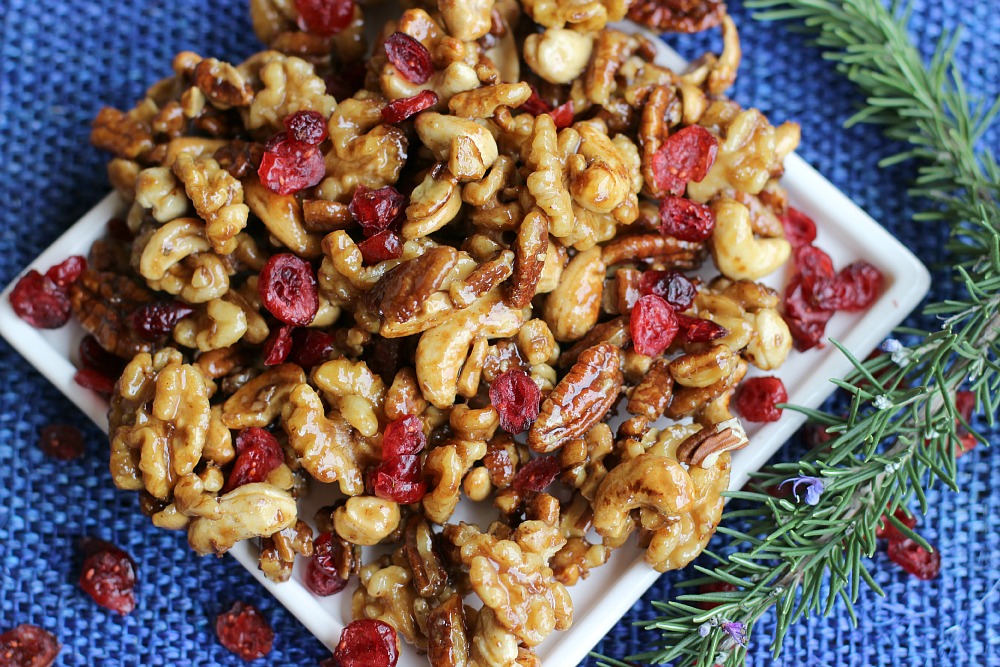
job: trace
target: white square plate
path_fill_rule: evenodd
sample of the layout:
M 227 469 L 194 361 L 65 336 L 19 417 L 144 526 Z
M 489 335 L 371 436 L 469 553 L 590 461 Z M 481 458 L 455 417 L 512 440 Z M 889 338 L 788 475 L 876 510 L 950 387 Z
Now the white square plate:
M 861 313 L 838 313 L 827 326 L 827 336 L 838 340 L 862 359 L 920 302 L 929 288 L 930 275 L 916 257 L 802 159 L 793 154 L 785 161 L 786 173 L 782 181 L 793 204 L 816 220 L 819 231 L 817 244 L 829 253 L 838 269 L 861 258 L 880 268 L 885 278 L 885 292 L 871 308 Z M 536 649 L 544 664 L 553 667 L 574 666 L 660 576 L 643 562 L 642 552 L 630 544 L 614 553 L 608 564 L 571 589 L 576 618 L 569 631 L 554 634 Z M 37 330 L 16 317 L 7 299 L 13 284 L 0 297 L 0 332 L 31 363 L 99 426 L 106 430 L 107 403 L 97 395 L 76 385 L 73 380 L 78 343 L 84 332 L 74 323 L 57 330 Z M 230 552 L 327 647 L 334 648 L 344 625 L 350 620 L 351 589 L 330 598 L 317 598 L 302 585 L 303 568 L 297 566 L 291 582 L 274 585 L 259 572 L 255 547 L 243 542 Z M 803 353 L 794 352 L 778 373 L 788 390 L 790 403 L 817 408 L 834 388 L 828 378 L 841 377 L 850 370 L 850 363 L 830 345 Z M 106 220 L 121 213 L 122 202 L 113 193 L 102 200 L 30 265 L 42 272 L 72 254 L 87 255 L 91 244 L 104 234 Z M 787 411 L 777 423 L 746 425 L 751 445 L 733 456 L 731 488 L 738 489 L 747 481 L 749 473 L 760 468 L 805 420 L 799 413 Z M 661 48 L 657 62 L 678 70 L 685 62 L 651 33 L 642 31 Z M 317 484 L 301 514 L 308 518 L 325 499 L 323 485 Z M 427 663 L 407 645 L 398 667 L 416 667 Z M 764 282 L 781 289 L 788 280 L 787 268 L 768 277 Z M 469 518 L 477 513 L 461 506 L 454 520 Z M 633 25 L 616 26 L 630 32 L 641 31 Z

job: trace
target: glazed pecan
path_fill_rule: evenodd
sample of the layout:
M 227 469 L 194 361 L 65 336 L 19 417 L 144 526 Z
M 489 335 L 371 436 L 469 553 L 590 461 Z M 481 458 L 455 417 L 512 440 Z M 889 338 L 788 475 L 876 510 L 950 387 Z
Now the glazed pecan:
M 714 457 L 723 452 L 734 451 L 746 447 L 749 443 L 745 432 L 738 420 L 732 419 L 701 430 L 687 438 L 678 445 L 676 451 L 677 460 L 693 466 L 702 466 L 704 462 L 706 467 L 712 466 L 712 462 L 708 460 L 710 456 Z
M 706 253 L 704 243 L 684 241 L 656 233 L 620 235 L 605 246 L 602 252 L 602 259 L 605 265 L 609 266 L 623 262 L 632 262 L 644 259 L 656 259 L 670 268 L 681 269 L 692 269 L 700 265 Z
M 385 323 L 394 324 L 405 322 L 414 317 L 427 299 L 440 288 L 458 260 L 458 252 L 448 246 L 439 246 L 429 250 L 421 256 L 400 264 L 386 273 L 365 296 L 365 302 L 371 310 L 378 313 Z
M 414 514 L 407 521 L 404 533 L 403 553 L 413 573 L 412 585 L 421 597 L 432 598 L 440 594 L 448 582 L 448 575 L 436 550 L 435 537 L 430 525 L 420 514 Z
M 507 301 L 514 308 L 522 308 L 528 305 L 535 294 L 545 261 L 548 244 L 548 221 L 540 210 L 534 209 L 525 216 L 520 226 L 514 248 L 514 258 L 513 275 L 508 286 Z
M 580 355 L 578 360 L 541 405 L 539 416 L 529 431 L 529 446 L 535 452 L 550 452 L 556 450 L 567 441 L 581 436 L 606 415 L 616 401 L 623 382 L 620 366 L 620 350 L 613 345 L 602 343 L 587 350 Z
M 250 84 L 236 68 L 229 64 L 210 57 L 199 62 L 194 71 L 194 83 L 205 95 L 208 100 L 218 108 L 223 109 L 248 106 L 253 100 L 254 92 Z
M 637 386 L 632 390 L 627 407 L 629 413 L 643 416 L 652 421 L 662 416 L 671 400 L 674 380 L 669 370 L 669 362 L 661 357 L 653 361 L 648 372 Z
M 592 329 L 579 341 L 571 347 L 559 357 L 558 365 L 564 367 L 574 365 L 583 352 L 599 344 L 607 343 L 621 349 L 631 340 L 629 329 L 629 322 L 627 317 L 618 317 L 598 325 Z
M 92 145 L 99 149 L 108 151 L 121 158 L 134 159 L 148 153 L 153 147 L 153 138 L 151 130 L 148 124 L 135 119 L 129 114 L 124 113 L 111 107 L 104 107 L 98 114 L 93 123 L 90 139 Z
M 469 640 L 462 598 L 460 594 L 454 593 L 433 609 L 427 620 L 428 650 L 428 658 L 432 667 L 460 667 L 468 664 L 469 650 Z
M 629 7 L 628 18 L 654 30 L 690 33 L 699 32 L 719 25 L 726 13 L 726 5 L 720 0 L 637 0 Z
M 143 305 L 153 301 L 153 293 L 124 275 L 86 270 L 70 289 L 70 297 L 75 317 L 87 331 L 93 334 L 103 348 L 123 358 L 129 359 L 138 353 L 152 351 L 155 342 L 143 339 L 133 330 L 130 323 L 131 315 Z

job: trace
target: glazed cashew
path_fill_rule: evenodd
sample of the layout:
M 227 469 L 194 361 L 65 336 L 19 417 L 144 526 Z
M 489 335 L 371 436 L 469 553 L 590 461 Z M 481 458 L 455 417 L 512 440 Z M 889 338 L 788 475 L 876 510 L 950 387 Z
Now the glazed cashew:
M 134 195 L 136 203 L 145 209 L 149 209 L 150 213 L 155 220 L 164 223 L 182 216 L 189 211 L 190 205 L 183 184 L 179 183 L 171 170 L 165 167 L 152 167 L 140 171 L 134 182 Z
M 401 232 L 403 237 L 407 239 L 421 238 L 439 229 L 452 221 L 461 209 L 462 201 L 461 191 L 456 178 L 451 172 L 442 169 L 442 173 L 435 175 L 433 168 L 413 190 L 405 212 L 406 216 Z
M 563 28 L 548 28 L 541 34 L 535 33 L 526 37 L 524 44 L 524 59 L 534 72 L 547 81 L 557 84 L 569 83 L 580 76 L 586 67 L 593 47 L 593 35 Z
M 297 507 L 295 499 L 287 492 L 265 483 L 251 483 L 239 487 L 219 498 L 219 519 L 195 518 L 188 528 L 188 543 L 196 553 L 221 555 L 242 540 L 269 536 L 294 524 L 297 519 Z
M 453 405 L 457 394 L 459 374 L 475 337 L 502 338 L 514 335 L 524 321 L 524 314 L 507 306 L 498 292 L 494 290 L 468 308 L 453 313 L 447 320 L 422 334 L 416 350 L 416 371 L 421 390 L 426 400 L 439 409 L 445 409 Z
M 457 507 L 460 497 L 460 490 L 463 478 L 476 462 L 484 457 L 488 449 L 485 441 L 456 440 L 447 443 L 431 450 L 424 465 L 425 474 L 430 478 L 429 490 L 422 500 L 422 506 L 426 517 L 435 523 L 442 524 L 449 520 Z
M 749 361 L 762 370 L 771 370 L 779 368 L 784 362 L 790 352 L 793 343 L 790 331 L 786 322 L 776 310 L 768 308 L 761 310 L 756 313 L 748 313 L 746 317 L 751 323 L 755 333 L 747 347 L 746 354 Z
M 321 235 L 309 233 L 304 227 L 302 209 L 298 198 L 293 195 L 282 195 L 270 191 L 255 178 L 251 178 L 244 184 L 244 192 L 249 209 L 264 223 L 272 237 L 278 242 L 302 257 L 313 258 L 321 255 Z
M 373 546 L 385 538 L 397 528 L 400 520 L 399 505 L 393 501 L 371 496 L 356 496 L 348 499 L 345 504 L 337 509 L 333 515 L 333 525 L 337 534 L 350 543 L 365 546 Z
M 601 306 L 606 268 L 602 259 L 601 247 L 594 247 L 589 250 L 578 253 L 565 268 L 556 287 L 546 298 L 543 310 L 543 317 L 556 341 L 572 341 L 580 339 L 597 324 Z
M 159 280 L 165 277 L 169 269 L 188 256 L 209 250 L 210 245 L 205 235 L 204 225 L 196 218 L 178 218 L 167 223 L 155 231 L 143 249 L 139 264 L 139 273 L 148 280 Z
M 618 465 L 605 476 L 594 498 L 594 528 L 610 546 L 617 547 L 623 544 L 635 527 L 635 523 L 629 513 L 635 509 L 648 509 L 665 518 L 679 517 L 690 510 L 696 497 L 691 477 L 675 459 L 640 453 L 636 458 Z
M 457 39 L 464 41 L 474 41 L 489 33 L 491 23 L 490 17 L 495 0 L 440 0 L 438 5 L 449 34 Z
M 714 262 L 722 274 L 729 278 L 756 280 L 773 272 L 787 261 L 791 253 L 791 245 L 783 238 L 756 238 L 753 232 L 748 209 L 733 199 L 723 198 L 713 203 L 712 210 L 716 219 L 716 226 L 711 241 L 711 249 Z
M 463 119 L 432 112 L 427 112 L 417 115 L 415 126 L 418 135 L 425 146 L 430 149 L 437 159 L 446 161 L 450 172 L 462 182 L 482 178 L 498 156 L 497 143 L 492 134 L 482 125 L 472 120 Z

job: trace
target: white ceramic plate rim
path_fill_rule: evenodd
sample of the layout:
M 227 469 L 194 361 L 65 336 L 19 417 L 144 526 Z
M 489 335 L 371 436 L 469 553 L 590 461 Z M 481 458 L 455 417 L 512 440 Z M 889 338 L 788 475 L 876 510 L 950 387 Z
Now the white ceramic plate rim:
M 880 268 L 886 277 L 887 290 L 869 310 L 861 314 L 839 341 L 860 358 L 866 356 L 920 302 L 930 286 L 930 276 L 918 258 L 807 163 L 794 154 L 785 159 L 786 172 L 782 184 L 797 207 L 814 216 L 820 224 L 820 242 L 825 232 L 838 231 L 848 235 L 860 245 L 853 249 Z M 536 649 L 544 664 L 558 666 L 578 664 L 592 648 L 660 576 L 643 562 L 641 550 L 634 550 L 635 557 L 614 582 L 614 589 L 599 596 L 565 633 L 556 633 Z M 7 298 L 16 280 L 5 289 L 0 300 L 0 333 L 45 377 L 105 431 L 107 403 L 98 396 L 77 386 L 73 380 L 75 369 L 69 334 L 34 329 L 15 315 Z M 337 643 L 343 624 L 296 580 L 280 585 L 268 581 L 259 570 L 255 551 L 246 542 L 230 551 L 242 565 L 331 650 Z M 113 193 L 104 198 L 27 267 L 43 271 L 71 254 L 86 254 L 92 242 L 102 235 L 106 222 L 120 211 L 122 201 Z M 759 469 L 804 421 L 803 415 L 788 410 L 780 421 L 754 429 L 751 446 L 734 457 L 731 488 L 741 488 L 751 472 Z M 807 352 L 812 368 L 808 378 L 790 390 L 790 402 L 810 408 L 818 407 L 835 388 L 827 379 L 846 375 L 851 367 L 847 359 L 828 346 L 825 350 Z M 650 33 L 644 32 L 664 49 L 657 61 L 677 69 L 684 61 Z M 631 32 L 642 31 L 629 24 L 617 26 Z M 404 657 L 399 667 L 410 667 Z

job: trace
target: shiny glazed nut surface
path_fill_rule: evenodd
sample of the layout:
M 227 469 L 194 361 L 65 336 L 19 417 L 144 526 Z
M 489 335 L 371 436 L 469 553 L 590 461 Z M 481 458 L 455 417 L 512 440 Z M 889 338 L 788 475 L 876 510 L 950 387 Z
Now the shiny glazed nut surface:
M 353 616 L 388 622 L 436 667 L 539 666 L 534 646 L 573 623 L 568 590 L 635 535 L 649 565 L 661 571 L 685 566 L 701 552 L 719 522 L 733 452 L 748 442 L 728 403 L 751 365 L 773 373 L 790 353 L 792 339 L 775 291 L 753 282 L 785 266 L 792 252 L 781 225 L 789 204 L 778 179 L 800 136 L 795 123 L 779 125 L 727 98 L 742 56 L 736 25 L 715 0 L 630 3 L 619 0 L 449 0 L 409 3 L 367 44 L 374 7 L 358 2 L 337 29 L 318 31 L 305 1 L 251 0 L 253 29 L 268 48 L 239 63 L 185 52 L 132 111 L 100 110 L 91 141 L 112 154 L 109 176 L 130 206 L 119 231 L 95 244 L 89 269 L 68 290 L 73 313 L 102 348 L 122 359 L 110 403 L 110 466 L 116 486 L 141 493 L 143 512 L 164 529 L 185 530 L 195 552 L 219 554 L 252 539 L 261 569 L 272 582 L 287 582 L 300 558 L 326 559 L 349 584 Z M 651 25 L 683 31 L 720 26 L 723 49 L 677 72 L 655 64 L 656 46 L 646 38 L 605 27 L 628 14 Z M 672 328 L 678 329 L 659 355 L 641 355 L 633 344 Z M 458 522 L 463 503 L 477 503 L 487 519 L 481 526 Z M 667 303 L 663 322 L 635 304 L 656 297 Z M 297 505 L 317 498 L 326 505 L 315 517 L 299 518 Z

